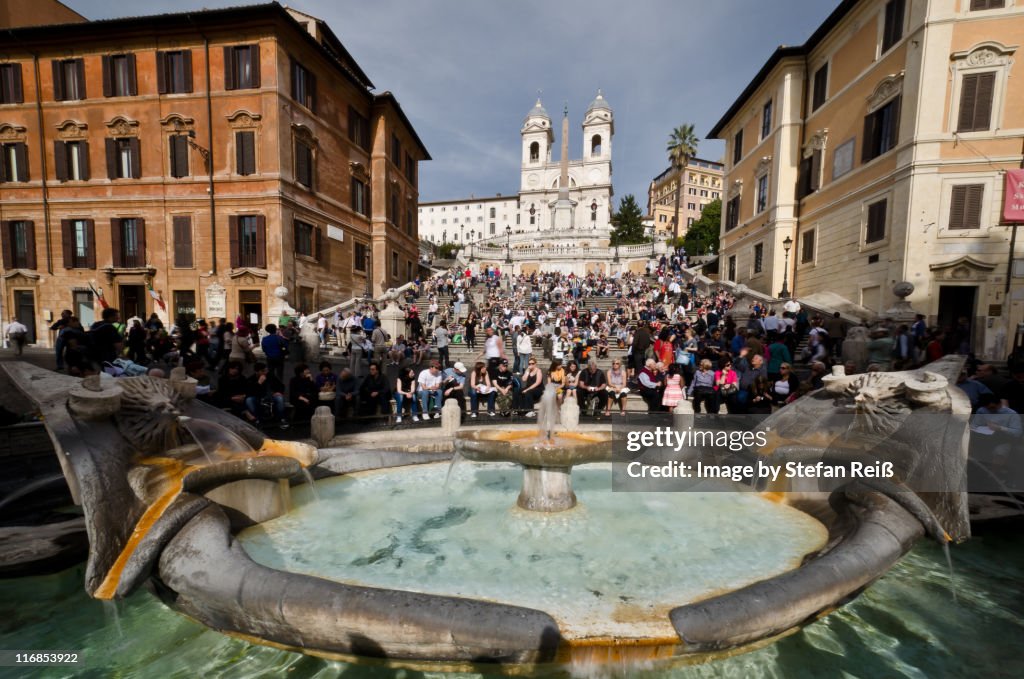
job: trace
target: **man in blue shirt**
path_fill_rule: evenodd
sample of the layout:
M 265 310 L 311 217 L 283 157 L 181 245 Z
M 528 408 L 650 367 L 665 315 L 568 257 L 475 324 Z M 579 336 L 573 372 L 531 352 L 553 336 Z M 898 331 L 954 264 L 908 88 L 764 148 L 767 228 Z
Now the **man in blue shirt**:
M 278 333 L 278 326 L 269 323 L 265 328 L 266 334 L 261 341 L 261 348 L 264 354 L 269 374 L 283 383 L 284 363 L 288 353 L 288 341 Z

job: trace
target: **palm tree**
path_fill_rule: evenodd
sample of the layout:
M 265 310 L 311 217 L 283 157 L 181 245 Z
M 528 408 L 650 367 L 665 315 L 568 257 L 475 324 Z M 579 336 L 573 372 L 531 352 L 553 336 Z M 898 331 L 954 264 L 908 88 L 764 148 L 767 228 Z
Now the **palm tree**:
M 680 209 L 680 200 L 683 182 L 683 171 L 688 164 L 691 158 L 697 154 L 698 140 L 692 123 L 687 123 L 677 127 L 671 132 L 666 149 L 673 167 L 677 173 L 677 183 L 675 195 L 674 239 L 678 242 L 680 223 L 679 215 Z

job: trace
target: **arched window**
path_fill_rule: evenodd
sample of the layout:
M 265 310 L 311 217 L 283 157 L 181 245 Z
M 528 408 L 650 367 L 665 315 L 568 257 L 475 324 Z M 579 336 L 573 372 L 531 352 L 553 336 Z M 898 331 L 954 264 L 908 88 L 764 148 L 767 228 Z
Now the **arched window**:
M 601 135 L 593 135 L 591 142 L 591 154 L 596 157 L 601 155 L 602 145 Z
M 539 151 L 540 147 L 538 142 L 533 142 L 530 146 L 530 162 L 539 162 Z

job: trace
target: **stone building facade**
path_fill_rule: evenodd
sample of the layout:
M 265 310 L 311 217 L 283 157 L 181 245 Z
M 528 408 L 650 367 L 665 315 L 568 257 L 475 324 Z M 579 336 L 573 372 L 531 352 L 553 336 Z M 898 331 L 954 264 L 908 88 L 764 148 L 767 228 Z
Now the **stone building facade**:
M 1004 172 L 1023 165 L 1024 93 L 1018 49 L 1024 42 L 1024 5 L 1018 0 L 844 0 L 803 46 L 778 48 L 708 136 L 727 141 L 720 268 L 722 277 L 777 296 L 785 283 L 797 298 L 830 291 L 882 315 L 894 305 L 893 285 L 906 280 L 916 287 L 908 301 L 935 325 L 952 326 L 961 316 L 970 319 L 975 353 L 988 358 L 1005 358 L 1017 324 L 1024 320 L 1024 238 L 1011 247 L 1012 228 L 1001 223 Z
M 275 4 L 75 24 L 19 28 L 6 33 L 0 61 L 0 217 L 3 252 L 2 298 L 4 320 L 17 315 L 45 345 L 52 339 L 45 327 L 66 307 L 87 322 L 99 309 L 98 292 L 126 317 L 156 312 L 168 321 L 179 315 L 268 322 L 283 305 L 280 294 L 296 309 L 308 311 L 372 291 L 376 294 L 414 277 L 417 266 L 418 163 L 430 156 L 392 93 L 374 93 L 369 79 L 322 20 Z
M 721 199 L 723 170 L 723 164 L 694 157 L 681 172 L 670 167 L 654 178 L 649 186 L 647 218 L 652 221 L 655 234 L 663 237 L 674 233 L 675 205 L 676 190 L 680 183 L 680 174 L 682 177 L 682 191 L 679 202 L 680 237 L 685 235 L 690 225 L 700 217 L 705 206 L 716 199 Z

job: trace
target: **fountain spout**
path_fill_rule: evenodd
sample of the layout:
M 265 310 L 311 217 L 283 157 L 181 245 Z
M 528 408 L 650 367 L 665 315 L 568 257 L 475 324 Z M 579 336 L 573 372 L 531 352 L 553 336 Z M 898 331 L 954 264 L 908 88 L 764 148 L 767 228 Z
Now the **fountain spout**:
M 544 437 L 545 442 L 549 444 L 553 443 L 554 430 L 558 422 L 557 389 L 557 385 L 549 383 L 545 388 L 538 405 L 538 411 L 537 418 L 539 430 Z

